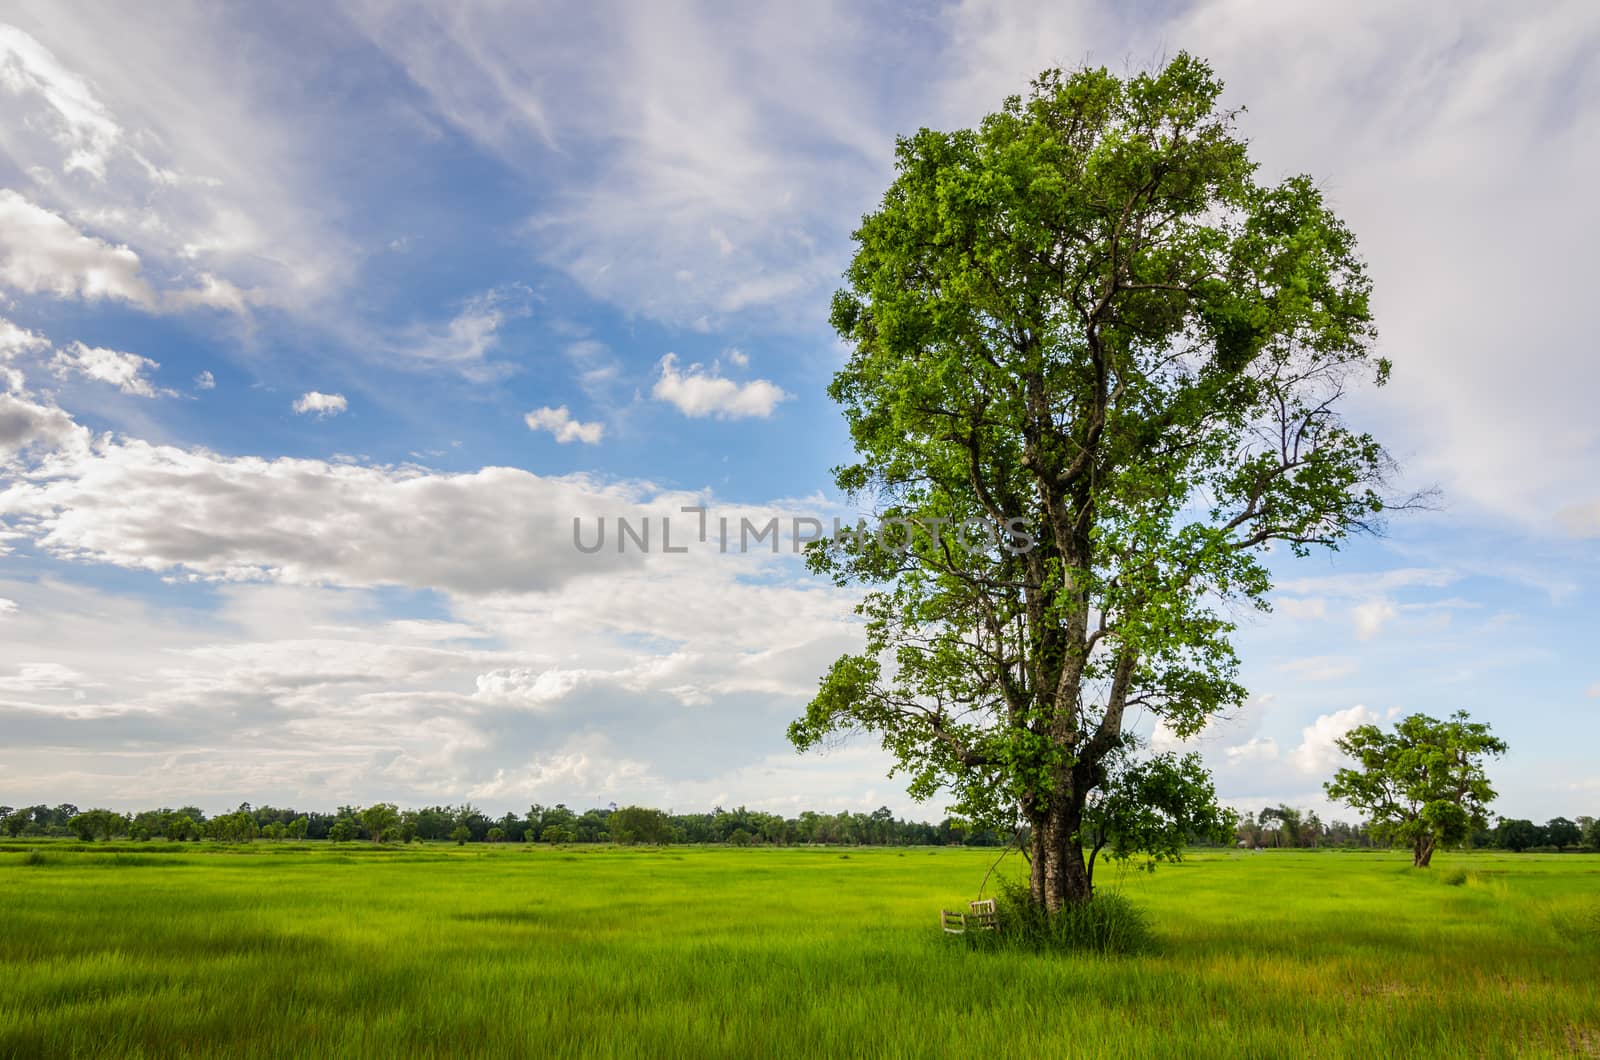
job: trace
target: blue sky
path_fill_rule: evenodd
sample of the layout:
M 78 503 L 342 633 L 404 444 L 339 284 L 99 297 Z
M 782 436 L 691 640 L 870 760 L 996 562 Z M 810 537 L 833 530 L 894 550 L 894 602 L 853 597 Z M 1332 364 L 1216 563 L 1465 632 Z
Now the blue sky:
M 1371 265 L 1391 387 L 1356 397 L 1351 414 L 1391 444 L 1413 486 L 1440 485 L 1443 509 L 1397 519 L 1387 537 L 1280 567 L 1276 611 L 1240 629 L 1252 705 L 1198 738 L 1226 797 L 1247 808 L 1281 800 L 1317 806 L 1343 728 L 1412 711 L 1470 710 L 1508 738 L 1514 752 L 1496 767 L 1504 812 L 1535 817 L 1600 812 L 1600 663 L 1595 662 L 1600 435 L 1592 407 L 1600 370 L 1582 308 L 1594 282 L 1597 50 L 1600 15 L 1576 2 L 1514 12 L 1482 3 L 1416 13 L 1364 2 L 1309 16 L 1258 0 L 1149 5 L 786 6 L 338 4 L 317 9 L 170 4 L 158 26 L 133 11 L 20 1 L 0 14 L 0 717 L 0 800 L 110 804 L 471 800 L 492 808 L 639 801 L 685 809 L 740 802 L 780 810 L 891 807 L 920 816 L 868 742 L 799 758 L 782 737 L 830 658 L 858 643 L 850 602 L 783 555 L 576 556 L 569 522 L 707 504 L 720 514 L 837 513 L 827 469 L 849 457 L 842 420 L 823 392 L 844 354 L 824 320 L 855 223 L 888 182 L 895 133 L 971 124 L 1048 64 L 1138 67 L 1185 48 L 1212 60 L 1267 176 L 1312 172 L 1357 234 Z

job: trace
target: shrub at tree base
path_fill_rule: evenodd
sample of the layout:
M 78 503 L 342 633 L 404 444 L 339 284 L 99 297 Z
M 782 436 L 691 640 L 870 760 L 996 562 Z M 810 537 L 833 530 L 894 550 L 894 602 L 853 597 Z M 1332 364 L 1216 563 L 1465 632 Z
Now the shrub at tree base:
M 969 931 L 965 937 L 981 948 L 1016 949 L 1038 952 L 1087 953 L 1106 955 L 1128 955 L 1146 952 L 1154 947 L 1147 914 L 1121 893 L 1097 890 L 1093 902 L 1064 905 L 1054 912 L 1034 900 L 1025 881 L 1002 880 L 995 900 L 1000 923 L 995 931 Z

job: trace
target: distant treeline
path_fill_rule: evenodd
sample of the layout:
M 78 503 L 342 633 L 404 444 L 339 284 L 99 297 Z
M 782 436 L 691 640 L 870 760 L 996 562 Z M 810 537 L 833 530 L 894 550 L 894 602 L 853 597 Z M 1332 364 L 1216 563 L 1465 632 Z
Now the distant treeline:
M 383 841 L 446 840 L 458 842 L 665 843 L 756 845 L 830 844 L 835 845 L 878 845 L 1001 846 L 1011 839 L 951 817 L 937 824 L 897 819 L 886 806 L 870 813 L 803 813 L 793 818 L 742 808 L 691 814 L 672 814 L 641 807 L 611 807 L 574 811 L 563 805 L 533 805 L 525 815 L 510 813 L 496 819 L 471 806 L 436 806 L 402 811 L 388 803 L 364 808 L 345 806 L 331 813 L 244 804 L 233 812 L 212 816 L 193 806 L 149 810 L 128 814 L 102 809 L 81 810 L 73 804 L 16 808 L 0 805 L 0 827 L 10 836 L 195 840 L 249 841 L 257 839 L 372 840 L 376 831 Z
M 1387 845 L 1377 841 L 1366 823 L 1352 825 L 1343 821 L 1323 822 L 1314 811 L 1280 805 L 1264 808 L 1258 813 L 1245 813 L 1237 819 L 1236 838 L 1240 846 L 1269 848 L 1370 847 Z M 1493 828 L 1477 830 L 1467 844 L 1474 849 L 1502 849 L 1516 851 L 1600 850 L 1600 818 L 1579 815 L 1575 820 L 1557 816 L 1540 826 L 1529 820 L 1501 818 Z
M 576 812 L 563 805 L 533 805 L 525 815 L 510 813 L 496 819 L 469 805 L 402 810 L 385 802 L 362 808 L 344 806 L 332 813 L 242 804 L 233 812 L 212 816 L 193 806 L 124 813 L 65 804 L 16 808 L 0 805 L 0 830 L 10 837 L 74 837 L 85 840 L 111 839 L 249 842 L 258 839 L 279 840 L 606 843 L 773 845 L 865 845 L 1002 846 L 1013 837 L 950 817 L 936 824 L 897 819 L 886 806 L 871 813 L 803 813 L 793 818 L 741 808 L 692 814 L 674 814 L 639 806 L 596 808 Z M 1271 848 L 1382 847 L 1365 823 L 1323 822 L 1315 812 L 1281 805 L 1239 815 L 1235 836 L 1238 846 Z M 1495 827 L 1477 832 L 1470 847 L 1519 851 L 1600 850 L 1600 819 L 1583 815 L 1573 819 L 1557 817 L 1541 825 L 1522 819 L 1501 819 Z

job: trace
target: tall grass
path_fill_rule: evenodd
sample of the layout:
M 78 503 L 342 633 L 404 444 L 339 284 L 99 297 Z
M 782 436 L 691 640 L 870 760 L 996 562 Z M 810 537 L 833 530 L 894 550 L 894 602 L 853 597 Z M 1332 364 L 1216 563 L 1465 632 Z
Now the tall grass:
M 1065 906 L 1054 912 L 1034 901 L 1026 882 L 1004 877 L 999 882 L 996 903 L 999 924 L 995 930 L 969 932 L 967 937 L 977 948 L 992 949 L 1001 948 L 1047 953 L 1082 953 L 1125 956 L 1149 951 L 1154 943 L 1147 914 L 1125 895 L 1115 890 L 1100 890 L 1092 902 Z
M 0 1057 L 639 1057 L 1436 1056 L 1584 1056 L 1600 1049 L 1600 1011 L 1594 995 L 1600 948 L 1587 929 L 1600 891 L 1600 857 L 1440 856 L 1435 873 L 1468 868 L 1461 887 L 1409 870 L 1403 857 L 1330 853 L 1202 854 L 1153 874 L 1131 873 L 1119 889 L 1150 918 L 1151 948 L 1109 961 L 1097 950 L 969 949 L 939 932 L 937 911 L 971 898 L 993 857 L 984 851 L 809 850 L 430 848 L 394 850 L 260 843 L 230 850 L 202 846 L 140 859 L 60 843 L 0 854 Z

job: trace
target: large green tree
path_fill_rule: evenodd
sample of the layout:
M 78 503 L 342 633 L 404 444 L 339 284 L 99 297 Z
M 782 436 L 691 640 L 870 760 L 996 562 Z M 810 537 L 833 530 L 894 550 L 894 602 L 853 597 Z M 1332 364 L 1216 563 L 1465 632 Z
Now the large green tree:
M 1427 867 L 1437 846 L 1461 843 L 1477 829 L 1487 828 L 1487 805 L 1496 797 L 1484 770 L 1484 759 L 1506 753 L 1507 744 L 1493 736 L 1487 724 L 1471 722 L 1466 712 L 1458 712 L 1443 721 L 1418 713 L 1399 720 L 1392 733 L 1373 725 L 1358 726 L 1336 742 L 1340 750 L 1355 760 L 1358 768 L 1341 768 L 1325 787 L 1329 797 L 1343 801 L 1369 817 L 1375 838 L 1412 848 L 1414 867 Z
M 1158 71 L 1120 79 L 1104 70 L 1048 71 L 973 130 L 920 132 L 897 142 L 895 181 L 855 233 L 857 250 L 832 305 L 832 323 L 851 351 L 829 392 L 843 407 L 859 460 L 836 470 L 837 485 L 907 530 L 910 548 L 890 547 L 883 535 L 837 535 L 812 549 L 813 566 L 842 582 L 865 582 L 866 650 L 837 659 L 790 736 L 801 749 L 862 728 L 879 734 L 918 797 L 951 790 L 960 814 L 992 826 L 1028 826 L 1032 898 L 1052 909 L 1091 898 L 1081 824 L 1134 709 L 1185 735 L 1245 699 L 1229 637 L 1238 607 L 1264 607 L 1270 581 L 1261 553 L 1333 546 L 1380 515 L 1386 456 L 1377 442 L 1341 422 L 1338 399 L 1356 379 L 1384 379 L 1389 365 L 1373 354 L 1368 281 L 1353 238 L 1306 176 L 1265 185 L 1218 97 L 1222 87 L 1205 63 L 1183 54 Z

